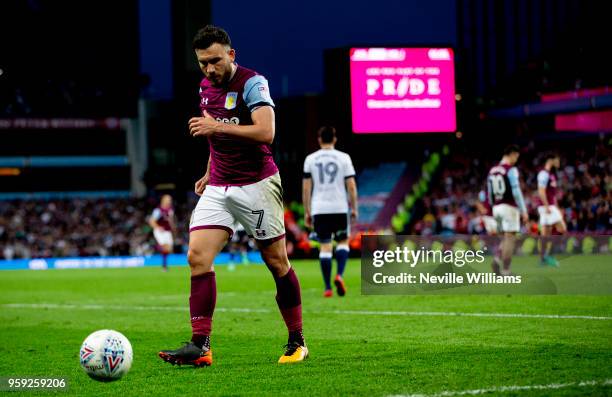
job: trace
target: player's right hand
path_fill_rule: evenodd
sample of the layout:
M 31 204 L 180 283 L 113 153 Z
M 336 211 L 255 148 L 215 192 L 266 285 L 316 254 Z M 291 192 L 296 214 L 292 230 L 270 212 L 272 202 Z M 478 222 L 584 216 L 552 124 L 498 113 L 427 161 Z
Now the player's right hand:
M 209 175 L 205 174 L 202 178 L 197 181 L 196 181 L 194 190 L 197 195 L 200 196 L 202 195 L 208 183 L 209 179 Z
M 551 214 L 551 211 L 550 206 L 546 206 L 545 209 L 545 213 L 547 214 Z
M 527 213 L 522 213 L 521 215 L 523 223 L 526 224 L 528 223 L 529 218 Z

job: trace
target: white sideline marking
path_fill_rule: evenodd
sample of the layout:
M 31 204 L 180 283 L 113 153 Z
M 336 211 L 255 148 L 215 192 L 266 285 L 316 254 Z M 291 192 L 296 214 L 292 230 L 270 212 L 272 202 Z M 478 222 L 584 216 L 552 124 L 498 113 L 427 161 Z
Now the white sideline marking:
M 495 318 L 529 318 L 552 319 L 572 319 L 595 320 L 612 320 L 612 317 L 606 316 L 570 315 L 536 314 L 510 313 L 482 313 L 460 312 L 433 312 L 399 311 L 335 310 L 305 310 L 306 313 L 319 314 L 356 315 L 402 316 L 431 316 L 454 317 L 472 317 Z M 119 310 L 150 311 L 188 311 L 188 306 L 122 306 L 108 305 L 86 304 L 77 305 L 73 304 L 39 304 L 17 303 L 1 304 L 0 307 L 11 308 L 50 309 L 74 309 L 97 310 Z M 277 310 L 249 308 L 234 308 L 218 307 L 214 311 L 223 312 L 258 313 L 270 313 L 275 312 Z
M 606 379 L 604 380 L 595 380 L 564 383 L 555 383 L 544 385 L 524 385 L 500 386 L 483 389 L 456 391 L 444 391 L 433 394 L 416 394 L 394 395 L 388 397 L 447 397 L 473 395 L 480 395 L 490 393 L 500 393 L 520 391 L 539 390 L 551 390 L 572 387 L 603 386 L 612 385 L 612 379 Z
M 459 317 L 463 316 L 468 317 L 485 317 L 508 318 L 530 318 L 563 319 L 576 319 L 599 320 L 612 320 L 612 317 L 604 316 L 572 315 L 537 314 L 511 313 L 488 313 L 466 312 L 422 312 L 400 311 L 362 311 L 340 310 L 328 312 L 325 313 L 342 314 L 369 315 L 404 316 L 432 316 Z M 317 312 L 321 314 L 325 312 Z

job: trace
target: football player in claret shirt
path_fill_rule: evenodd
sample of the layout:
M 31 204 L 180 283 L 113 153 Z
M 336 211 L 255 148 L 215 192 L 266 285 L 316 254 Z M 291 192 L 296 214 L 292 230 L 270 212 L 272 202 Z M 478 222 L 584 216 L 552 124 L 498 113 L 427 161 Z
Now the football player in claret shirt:
M 515 245 L 515 236 L 520 230 L 520 220 L 527 224 L 528 220 L 527 209 L 521 189 L 518 170 L 516 166 L 520 153 L 519 146 L 511 145 L 504 150 L 500 163 L 490 169 L 487 179 L 487 189 L 489 201 L 492 208 L 492 213 L 498 224 L 499 232 L 504 234 L 498 251 L 495 255 L 492 266 L 494 272 L 499 275 L 511 275 L 510 267 Z
M 284 212 L 281 182 L 277 167 L 273 160 L 270 146 L 275 136 L 275 123 L 274 104 L 270 96 L 267 80 L 256 72 L 235 63 L 236 53 L 226 32 L 218 27 L 207 26 L 196 33 L 193 45 L 198 62 L 204 76 L 199 89 L 201 116 L 190 119 L 188 125 L 192 137 L 208 139 L 210 155 L 205 175 L 195 183 L 195 193 L 201 196 L 191 216 L 188 258 L 191 274 L 190 310 L 192 330 L 192 340 L 176 350 L 165 350 L 158 353 L 162 359 L 173 364 L 212 365 L 212 354 L 210 339 L 213 314 L 216 302 L 216 283 L 213 260 L 233 235 L 235 222 L 239 222 L 256 242 L 262 256 L 276 283 L 276 300 L 289 333 L 285 351 L 277 362 L 282 363 L 300 362 L 309 355 L 302 332 L 302 311 L 300 286 L 296 275 L 288 260 L 285 243 Z
M 166 194 L 161 197 L 160 205 L 153 211 L 149 219 L 149 224 L 153 230 L 154 237 L 157 243 L 158 248 L 162 255 L 162 269 L 167 272 L 167 258 L 168 254 L 172 253 L 174 241 L 173 240 L 173 236 L 176 232 L 175 227 L 174 212 L 172 204 L 172 197 Z
M 552 232 L 553 227 L 561 234 L 566 233 L 566 226 L 562 214 L 557 205 L 557 192 L 558 186 L 556 172 L 560 165 L 560 159 L 558 155 L 554 154 L 548 154 L 545 158 L 544 168 L 537 174 L 538 196 L 538 208 L 541 239 L 540 238 L 541 265 L 547 265 L 555 267 L 559 265 L 558 261 L 549 254 L 550 245 L 548 239 Z

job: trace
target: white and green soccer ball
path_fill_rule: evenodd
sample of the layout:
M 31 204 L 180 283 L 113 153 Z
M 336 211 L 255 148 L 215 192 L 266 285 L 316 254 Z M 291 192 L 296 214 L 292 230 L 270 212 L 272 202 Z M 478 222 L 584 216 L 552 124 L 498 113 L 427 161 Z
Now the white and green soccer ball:
M 131 367 L 133 358 L 133 354 L 132 347 L 128 339 L 124 335 L 117 331 L 104 329 L 91 333 L 84 341 L 80 350 L 80 364 L 84 371 L 92 378 L 101 381 L 109 381 L 116 380 L 127 374 Z

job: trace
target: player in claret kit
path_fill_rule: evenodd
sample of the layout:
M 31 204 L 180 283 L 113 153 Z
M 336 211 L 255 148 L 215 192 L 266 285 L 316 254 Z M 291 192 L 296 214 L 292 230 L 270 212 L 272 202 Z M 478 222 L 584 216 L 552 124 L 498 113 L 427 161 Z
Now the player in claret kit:
M 174 241 L 173 236 L 176 232 L 175 228 L 174 213 L 171 196 L 166 194 L 162 196 L 159 207 L 155 208 L 149 219 L 149 224 L 153 230 L 154 237 L 157 243 L 158 248 L 162 255 L 162 269 L 167 272 L 167 258 L 168 254 L 172 253 Z
M 284 213 L 281 182 L 270 148 L 275 132 L 274 104 L 270 96 L 267 79 L 257 73 L 237 64 L 229 36 L 224 30 L 213 26 L 206 26 L 196 34 L 192 45 L 204 76 L 199 89 L 201 116 L 188 120 L 191 136 L 208 138 L 210 154 L 205 175 L 195 183 L 195 192 L 201 196 L 191 216 L 188 258 L 191 272 L 190 310 L 192 330 L 192 341 L 177 349 L 158 352 L 162 359 L 173 364 L 212 365 L 210 335 L 217 294 L 213 260 L 232 236 L 235 222 L 239 222 L 256 242 L 263 258 L 276 283 L 276 300 L 289 334 L 284 354 L 279 358 L 278 363 L 293 363 L 302 361 L 309 355 L 302 332 L 302 311 L 300 286 L 296 275 L 288 260 L 285 243 Z
M 353 221 L 358 218 L 357 191 L 355 179 L 355 171 L 349 155 L 334 148 L 337 141 L 335 128 L 331 127 L 321 127 L 318 132 L 319 150 L 307 156 L 304 163 L 303 193 L 303 202 L 305 214 L 305 224 L 308 228 L 314 225 L 315 236 L 320 243 L 319 259 L 325 286 L 324 297 L 332 297 L 331 281 L 332 259 L 332 239 L 336 239 L 337 245 L 335 254 L 337 265 L 337 272 L 334 282 L 338 295 L 343 297 L 346 293 L 346 287 L 343 279 L 343 275 L 349 252 L 348 237 L 349 239 L 348 200 L 351 205 L 351 217 Z
M 539 203 L 538 210 L 541 236 L 540 241 L 540 264 L 556 267 L 559 265 L 558 261 L 549 254 L 550 246 L 549 237 L 552 233 L 553 226 L 558 233 L 564 234 L 566 231 L 566 226 L 562 214 L 557 205 L 557 192 L 558 186 L 556 172 L 560 165 L 560 159 L 558 155 L 554 154 L 550 154 L 545 157 L 545 161 L 543 169 L 537 174 L 538 194 Z
M 494 273 L 504 275 L 511 275 L 510 267 L 515 245 L 515 236 L 520 230 L 520 220 L 527 224 L 528 216 L 523 195 L 521 189 L 518 170 L 516 166 L 520 153 L 519 146 L 511 145 L 504 150 L 501 162 L 489 170 L 487 181 L 487 189 L 489 202 L 492 208 L 492 214 L 497 221 L 499 230 L 503 235 L 499 249 L 495 254 L 492 266 Z
M 474 201 L 474 207 L 476 216 L 470 223 L 472 224 L 468 226 L 468 230 L 472 230 L 472 233 L 477 232 L 477 234 L 497 235 L 498 231 L 498 227 L 497 222 L 493 216 L 490 204 L 487 195 L 486 189 L 482 189 L 478 194 L 477 200 Z

